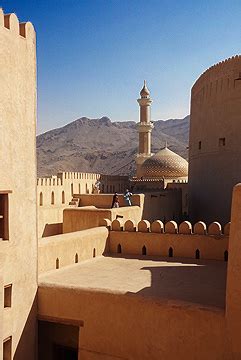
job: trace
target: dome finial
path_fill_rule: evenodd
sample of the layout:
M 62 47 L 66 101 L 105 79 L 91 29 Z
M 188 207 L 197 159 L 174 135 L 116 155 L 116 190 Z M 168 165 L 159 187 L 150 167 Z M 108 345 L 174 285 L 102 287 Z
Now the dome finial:
M 146 84 L 146 80 L 144 80 L 144 85 L 141 91 L 140 92 L 141 97 L 147 98 L 147 97 L 149 98 L 150 97 L 150 93 L 148 89 Z
M 167 141 L 165 141 L 165 148 L 169 147 L 167 145 Z

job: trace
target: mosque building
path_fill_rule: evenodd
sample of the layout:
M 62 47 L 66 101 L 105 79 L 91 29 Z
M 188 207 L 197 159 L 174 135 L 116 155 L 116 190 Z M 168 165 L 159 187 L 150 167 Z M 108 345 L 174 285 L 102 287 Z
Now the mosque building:
M 139 151 L 136 157 L 136 162 L 137 170 L 136 177 L 132 179 L 132 184 L 135 191 L 140 191 L 149 192 L 166 188 L 168 183 L 176 182 L 181 183 L 186 183 L 188 178 L 188 162 L 183 158 L 168 148 L 166 143 L 164 147 L 155 154 L 151 153 L 151 133 L 154 126 L 153 122 L 151 120 L 150 109 L 152 102 L 149 89 L 147 88 L 146 81 L 144 81 L 144 85 L 140 93 L 140 98 L 137 100 L 140 107 L 140 122 L 138 123 L 139 137 Z

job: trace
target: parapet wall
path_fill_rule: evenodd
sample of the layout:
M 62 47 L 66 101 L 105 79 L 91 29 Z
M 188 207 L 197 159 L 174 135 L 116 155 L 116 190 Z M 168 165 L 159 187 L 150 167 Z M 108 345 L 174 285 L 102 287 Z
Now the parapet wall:
M 210 67 L 197 79 L 192 88 L 192 97 L 197 96 L 200 89 L 203 93 L 199 94 L 204 100 L 220 92 L 227 90 L 227 89 L 231 90 L 236 87 L 235 80 L 241 79 L 241 72 L 240 68 L 241 60 L 241 55 L 237 55 L 230 58 L 224 60 Z
M 68 207 L 75 194 L 83 196 L 85 194 L 92 194 L 97 181 L 100 181 L 100 189 L 101 193 L 106 191 L 109 192 L 122 190 L 126 188 L 128 183 L 128 177 L 124 176 L 112 176 L 102 175 L 94 173 L 63 172 L 51 177 L 39 178 L 37 180 L 37 191 L 38 213 L 38 237 L 45 236 L 56 235 L 60 231 L 63 220 L 63 209 Z M 112 195 L 109 195 L 110 199 L 107 208 L 111 207 Z
M 101 228 L 97 228 L 74 232 L 72 233 L 53 236 L 39 239 L 38 254 L 38 265 L 39 273 L 47 272 L 48 271 L 61 268 L 65 266 L 72 265 L 81 261 L 90 259 L 94 257 L 102 255 L 104 252 L 108 252 L 107 244 L 108 230 L 103 227 Z
M 31 41 L 32 40 L 36 41 L 35 40 L 35 32 L 32 23 L 28 22 L 24 22 L 20 23 L 17 16 L 13 13 L 8 14 L 4 14 L 2 9 L 0 7 L 0 27 L 3 27 L 10 31 L 11 33 L 26 39 Z
M 121 218 L 125 221 L 129 219 L 132 219 L 137 222 L 141 220 L 142 216 L 142 208 L 139 206 L 128 206 L 118 208 L 106 209 L 99 209 L 94 206 L 85 206 L 87 207 L 82 207 L 65 209 L 63 215 L 63 233 L 66 233 L 78 231 L 95 227 L 98 227 L 101 222 L 105 219 L 112 221 L 117 218 Z
M 111 223 L 107 220 L 101 224 L 110 227 L 109 243 L 110 253 L 125 255 L 144 255 L 170 257 L 184 257 L 196 259 L 228 260 L 228 243 L 230 223 L 226 224 L 223 231 L 220 224 L 216 222 L 212 223 L 207 227 L 205 223 L 199 222 L 193 226 L 186 220 L 178 226 L 176 222 L 170 221 L 164 225 L 161 221 L 157 220 L 151 224 L 144 219 L 137 224 L 129 220 L 123 223 L 119 218 Z

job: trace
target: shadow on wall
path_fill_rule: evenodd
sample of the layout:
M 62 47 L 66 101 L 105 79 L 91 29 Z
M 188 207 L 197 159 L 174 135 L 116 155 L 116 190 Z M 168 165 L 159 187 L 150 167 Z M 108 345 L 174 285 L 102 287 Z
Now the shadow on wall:
M 47 237 L 62 234 L 63 232 L 63 223 L 55 223 L 51 224 L 46 224 L 43 232 L 42 237 Z
M 36 353 L 37 331 L 37 294 L 36 294 L 32 305 L 28 316 L 24 327 L 19 341 L 16 348 L 15 354 L 13 354 L 13 359 L 16 360 L 20 360 L 32 358 L 35 358 L 34 354 Z M 29 355 L 32 354 L 32 356 Z
M 177 258 L 179 259 L 161 257 L 155 258 L 143 255 L 144 256 L 124 256 L 124 258 L 131 259 L 148 260 L 153 262 L 153 266 L 142 267 L 140 271 L 145 271 L 151 274 L 151 286 L 142 289 L 134 294 L 138 294 L 145 297 L 157 297 L 162 299 L 185 302 L 217 307 L 225 309 L 226 282 L 227 270 L 227 263 L 219 261 L 208 261 Z M 164 261 L 166 263 L 159 267 L 157 262 Z M 176 263 L 180 264 L 177 267 Z

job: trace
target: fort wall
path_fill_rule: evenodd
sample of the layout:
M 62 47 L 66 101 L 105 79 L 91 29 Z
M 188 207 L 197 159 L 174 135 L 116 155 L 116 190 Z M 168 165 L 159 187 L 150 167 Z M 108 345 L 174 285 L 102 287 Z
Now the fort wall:
M 229 340 L 231 345 L 231 350 L 233 354 L 233 359 L 237 360 L 241 358 L 240 336 L 241 330 L 241 286 L 240 288 L 241 280 L 241 261 L 240 259 L 241 243 L 241 184 L 239 184 L 234 187 L 233 191 L 232 210 L 232 220 L 230 232 L 230 236 L 231 240 L 230 245 L 230 260 L 228 266 L 227 282 L 226 297 L 226 314 L 228 329 Z
M 217 360 L 221 359 L 232 360 L 227 351 L 227 342 L 225 336 L 225 318 L 222 310 L 212 310 L 200 306 L 184 305 L 166 300 L 159 301 L 155 298 L 148 298 L 131 292 L 124 294 L 116 292 L 92 291 L 85 289 L 70 287 L 66 288 L 59 286 L 47 286 L 40 281 L 39 290 L 39 318 L 44 319 L 71 319 L 72 323 L 77 323 L 80 319 L 84 320 L 80 328 L 79 345 L 79 357 L 85 359 L 96 360 L 101 358 L 110 360 L 121 359 L 131 359 L 154 360 L 165 359 L 169 360 L 178 359 L 186 359 L 188 354 L 190 358 L 198 360 L 209 359 Z M 55 305 L 58 298 L 58 306 Z
M 132 219 L 137 222 L 141 220 L 142 216 L 142 211 L 141 207 L 137 206 L 122 207 L 118 208 L 108 209 L 98 209 L 93 206 L 85 206 L 87 207 L 73 208 L 64 210 L 63 223 L 63 233 L 67 233 L 91 228 L 99 226 L 100 222 L 104 219 L 108 219 L 112 221 L 117 218 L 121 218 L 125 221 L 129 219 Z
M 3 358 L 25 359 L 29 358 L 29 354 L 35 354 L 36 336 L 36 318 L 37 268 L 36 178 L 36 146 L 35 141 L 36 133 L 35 129 L 36 117 L 36 75 L 35 32 L 31 23 L 20 23 L 15 14 L 4 14 L 0 8 L 0 78 L 1 90 L 0 113 L 0 162 L 1 166 L 0 187 L 0 254 L 3 255 L 5 261 L 4 270 L 1 274 L 1 305 L 4 297 L 4 305 L 0 307 L 1 327 L 0 336 L 0 353 L 4 351 Z
M 193 226 L 188 222 L 184 222 L 178 226 L 173 220 L 164 225 L 161 221 L 156 221 L 151 224 L 145 220 L 135 222 L 131 220 L 116 219 L 112 221 L 108 219 L 100 219 L 100 226 L 91 229 L 71 232 L 60 235 L 46 237 L 39 240 L 39 273 L 56 269 L 56 262 L 58 258 L 58 268 L 75 264 L 76 253 L 78 257 L 77 262 L 88 259 L 93 257 L 93 251 L 95 248 L 95 256 L 105 255 L 124 256 L 144 256 L 184 258 L 206 260 L 210 260 L 228 261 L 229 223 L 222 229 L 220 225 L 216 222 L 207 227 L 202 221 Z
M 97 181 L 100 181 L 100 189 L 101 193 L 111 193 L 116 191 L 123 192 L 128 186 L 128 177 L 115 175 L 111 176 L 92 173 L 62 172 L 55 176 L 37 179 L 37 190 L 38 212 L 38 237 L 54 235 L 62 233 L 63 215 L 63 211 L 76 196 L 87 194 L 91 195 L 94 190 L 94 187 Z M 107 208 L 111 206 L 112 199 L 112 195 L 110 195 L 110 199 Z
M 241 181 L 241 168 L 235 165 L 239 162 L 241 154 L 241 125 L 240 121 L 241 103 L 241 56 L 236 56 L 213 66 L 203 73 L 193 86 L 191 94 L 191 113 L 190 128 L 189 151 L 189 210 L 190 220 L 194 222 L 202 219 L 208 223 L 216 220 L 224 224 L 230 220 L 232 189 L 235 184 Z
M 38 260 L 38 268 L 40 274 L 44 272 L 75 264 L 81 261 L 93 258 L 99 256 L 108 251 L 108 244 L 107 240 L 108 236 L 108 230 L 103 227 L 101 228 L 97 228 L 81 231 L 77 231 L 72 233 L 53 236 L 44 238 L 39 241 Z
M 151 224 L 147 221 L 143 220 L 136 224 L 130 220 L 125 223 L 118 219 L 112 222 L 109 238 L 109 248 L 111 254 L 118 254 L 119 256 L 132 255 L 140 256 L 140 255 L 182 258 L 207 259 L 226 261 L 228 260 L 228 229 L 229 225 L 226 226 L 223 234 L 220 224 L 215 222 L 208 227 L 202 222 L 195 224 L 193 228 L 189 222 L 185 221 L 178 226 L 173 220 L 164 225 L 161 221 L 156 221 Z
M 63 266 L 73 265 L 75 252 L 78 247 L 80 258 L 91 258 L 91 250 L 97 236 L 100 242 L 99 255 L 108 255 L 112 258 L 119 257 L 129 259 L 150 259 L 154 261 L 161 257 L 169 265 L 164 265 L 170 276 L 168 282 L 177 275 L 179 290 L 176 298 L 173 293 L 164 292 L 161 298 L 156 297 L 155 289 L 160 289 L 160 268 L 154 269 L 154 264 L 147 267 L 140 265 L 140 270 L 148 270 L 151 274 L 151 284 L 147 289 L 139 282 L 140 289 L 131 291 L 99 289 L 88 289 L 75 286 L 61 286 L 61 282 L 54 284 L 42 283 L 42 276 L 39 285 L 39 319 L 49 321 L 68 321 L 68 324 L 79 324 L 80 328 L 78 349 L 81 356 L 91 359 L 98 359 L 100 355 L 108 359 L 132 357 L 146 359 L 158 359 L 163 356 L 167 359 L 185 358 L 188 352 L 190 358 L 236 360 L 240 359 L 240 273 L 240 245 L 241 223 L 240 219 L 241 197 L 241 183 L 234 188 L 232 211 L 232 221 L 223 227 L 216 221 L 207 226 L 203 221 L 193 225 L 186 220 L 179 225 L 173 220 L 164 224 L 160 221 L 149 222 L 145 219 L 137 223 L 129 220 L 116 219 L 112 222 L 106 219 L 101 222 L 101 227 L 93 229 L 92 240 L 82 241 L 82 237 L 88 236 L 90 230 L 78 232 L 40 240 L 46 242 L 41 245 L 43 251 L 39 259 L 42 269 L 52 270 L 57 256 Z M 187 286 L 188 282 L 187 274 L 195 279 L 187 294 L 202 293 L 199 282 L 194 286 L 199 274 L 210 266 L 213 267 L 214 275 L 216 280 L 215 266 L 222 270 L 223 289 L 217 293 L 218 305 L 202 304 L 183 297 L 182 282 Z M 226 267 L 220 263 L 228 260 L 226 302 L 224 298 Z M 113 286 L 118 288 L 118 277 L 113 276 Z M 178 258 L 186 266 L 177 269 Z M 100 269 L 99 259 L 92 265 Z M 196 264 L 192 270 L 187 264 Z M 168 326 L 167 331 L 163 332 L 163 325 Z M 211 293 L 211 289 L 206 289 L 206 295 Z M 168 257 L 174 257 L 173 261 L 167 261 Z M 189 261 L 185 262 L 185 258 L 194 259 Z M 70 247 L 69 255 L 65 250 Z M 140 343 L 139 338 L 145 339 Z

